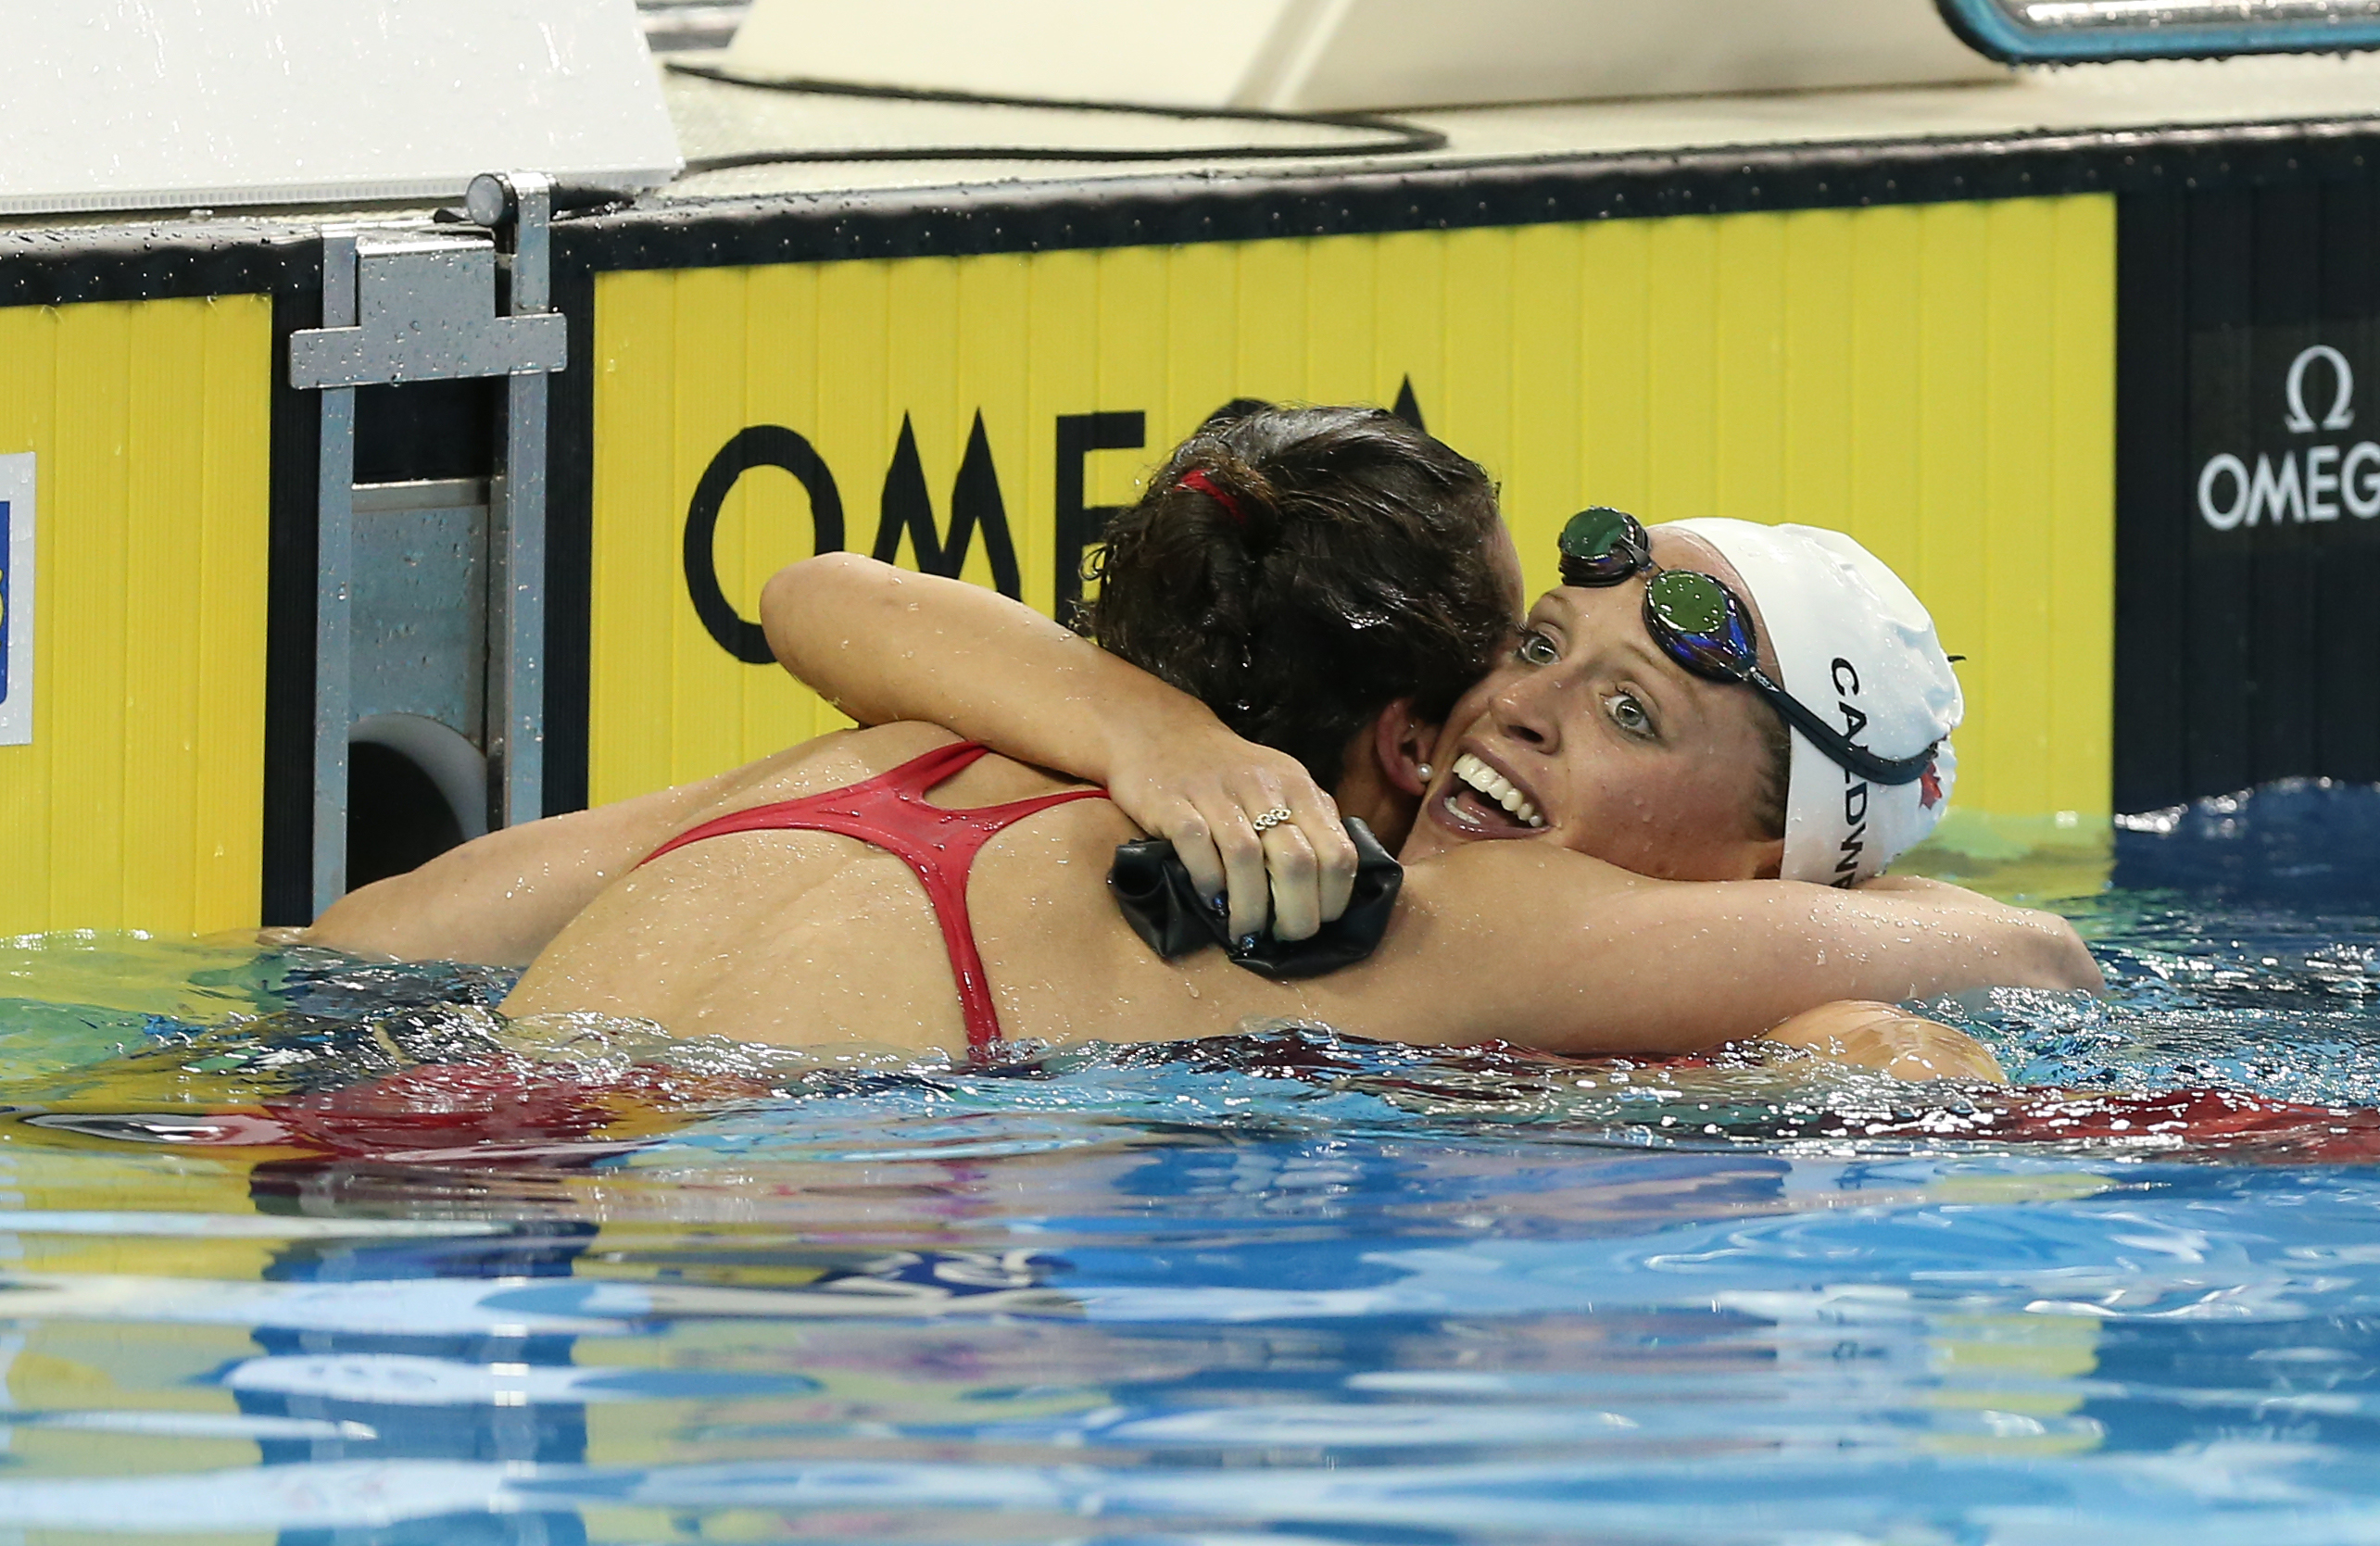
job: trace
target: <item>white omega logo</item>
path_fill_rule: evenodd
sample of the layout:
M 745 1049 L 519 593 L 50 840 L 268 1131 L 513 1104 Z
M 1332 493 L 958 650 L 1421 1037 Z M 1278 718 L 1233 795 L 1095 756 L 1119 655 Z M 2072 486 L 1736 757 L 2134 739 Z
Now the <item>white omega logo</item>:
M 2286 376 L 2286 394 L 2289 410 L 2285 419 L 2286 427 L 2295 434 L 2311 434 L 2318 426 L 2306 410 L 2304 394 L 2308 367 L 2318 359 L 2330 365 L 2335 382 L 2333 404 L 2319 427 L 2325 430 L 2340 430 L 2351 426 L 2354 416 L 2351 405 L 2354 388 L 2354 373 L 2342 353 L 2328 345 L 2315 345 L 2298 353 Z
M 2276 463 L 2269 454 L 2258 453 L 2252 471 L 2243 456 L 2224 451 L 2204 462 L 2197 482 L 2197 510 L 2209 527 L 2223 532 L 2257 525 L 2336 522 L 2343 509 L 2360 520 L 2380 517 L 2380 445 L 2367 440 L 2349 445 L 2322 444 L 2286 451 Z M 2286 429 L 2299 435 L 2345 430 L 2353 424 L 2354 372 L 2345 355 L 2332 346 L 2318 344 L 2302 350 L 2292 362 L 2285 381 Z M 2310 366 L 2327 365 L 2333 384 L 2329 408 L 2318 423 L 2307 408 Z

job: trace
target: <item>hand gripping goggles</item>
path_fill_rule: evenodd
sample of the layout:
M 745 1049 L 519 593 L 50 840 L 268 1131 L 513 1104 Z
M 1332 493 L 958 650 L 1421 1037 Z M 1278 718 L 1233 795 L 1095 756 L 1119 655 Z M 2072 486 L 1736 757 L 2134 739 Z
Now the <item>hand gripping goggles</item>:
M 1685 570 L 1664 570 L 1653 560 L 1645 530 L 1631 514 L 1597 506 L 1579 512 L 1566 524 L 1559 540 L 1564 584 L 1596 588 L 1618 584 L 1640 573 L 1649 574 L 1643 609 L 1646 626 L 1655 642 L 1678 664 L 1706 679 L 1739 683 L 1751 688 L 1832 761 L 1873 783 L 1894 786 L 1917 781 L 1934 760 L 1938 741 L 1910 758 L 1885 758 L 1862 748 L 1778 685 L 1759 667 L 1757 635 L 1748 608 L 1729 586 L 1712 575 Z

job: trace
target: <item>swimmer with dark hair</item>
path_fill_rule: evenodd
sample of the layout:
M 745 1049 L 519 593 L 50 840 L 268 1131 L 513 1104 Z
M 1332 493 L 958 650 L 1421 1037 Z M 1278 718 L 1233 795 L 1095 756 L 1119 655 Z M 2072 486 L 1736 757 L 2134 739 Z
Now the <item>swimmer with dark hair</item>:
M 1665 527 L 1580 554 L 1582 583 L 1542 600 L 1513 651 L 1499 647 L 1517 578 L 1484 474 L 1416 430 L 1365 410 L 1262 410 L 1209 428 L 1180 448 L 1114 534 L 1089 626 L 1149 672 L 986 591 L 836 558 L 794 566 L 770 584 L 762 609 L 782 660 L 863 720 L 909 720 L 818 740 L 703 784 L 495 836 L 343 901 L 309 932 L 314 942 L 396 955 L 536 956 L 506 1007 L 510 1014 L 597 1012 L 753 1039 L 985 1050 L 1006 1033 L 1044 1040 L 1178 1038 L 1287 1018 L 1408 1043 L 1514 1042 L 1564 1052 L 1671 1055 L 1758 1036 L 1831 1001 L 1903 999 L 1986 984 L 2090 988 L 2098 974 L 2064 921 L 1919 881 L 1845 888 L 1774 877 L 1814 863 L 1820 807 L 1775 724 L 1797 709 L 1823 736 L 1837 707 L 1799 680 L 1797 623 L 1742 541 Z M 1876 810 L 1840 879 L 1871 874 L 1941 803 L 1957 688 L 1930 697 L 1931 628 L 1913 640 L 1871 558 L 1782 560 L 1800 584 L 1833 566 L 1852 578 L 1803 611 L 1884 619 L 1832 629 L 1824 647 L 1883 648 L 1861 671 L 1865 743 L 1927 765 L 1903 780 L 1858 746 L 1834 747 L 1830 800 L 1862 781 Z M 1404 894 L 1370 959 L 1311 981 L 1259 975 L 1213 949 L 1165 961 L 1133 934 L 1102 885 L 1116 845 L 1150 832 L 1170 838 L 1200 888 L 1228 898 L 1231 931 L 1311 936 L 1344 909 L 1355 867 L 1341 809 L 1403 840 Z M 939 720 L 1016 758 L 994 756 L 918 720 Z M 1787 626 L 1780 650 L 1756 604 Z
M 1266 809 L 1291 801 L 1300 833 L 1347 853 L 1329 789 L 1392 847 L 1402 841 L 1418 804 L 1388 770 L 1425 754 L 1438 724 L 1507 647 L 1523 606 L 1520 565 L 1483 470 L 1391 413 L 1362 408 L 1279 408 L 1245 399 L 1217 411 L 1152 479 L 1145 496 L 1113 520 L 1095 561 L 1103 583 L 1089 614 L 1104 647 L 1204 704 L 1235 731 L 1214 743 L 1235 774 L 1253 771 Z M 295 939 L 379 955 L 525 965 L 610 883 L 787 752 L 711 778 L 491 834 L 343 899 Z M 1230 929 L 1304 937 L 1345 903 L 1282 875 L 1282 915 L 1271 919 L 1262 855 L 1237 872 Z M 777 619 L 781 659 L 816 583 L 840 563 L 897 588 L 906 572 L 840 554 L 785 570 L 763 589 L 762 614 Z M 928 590 L 932 610 L 912 614 L 898 590 L 853 599 L 882 601 L 880 648 L 918 651 L 933 675 L 939 606 L 968 597 Z M 1087 657 L 1100 652 L 1026 609 L 1003 602 L 990 616 L 1057 636 Z M 1240 488 L 1265 525 L 1260 534 L 1185 476 L 1195 471 L 1208 489 Z M 1215 895 L 1226 890 L 1223 871 L 1208 866 L 1200 875 Z

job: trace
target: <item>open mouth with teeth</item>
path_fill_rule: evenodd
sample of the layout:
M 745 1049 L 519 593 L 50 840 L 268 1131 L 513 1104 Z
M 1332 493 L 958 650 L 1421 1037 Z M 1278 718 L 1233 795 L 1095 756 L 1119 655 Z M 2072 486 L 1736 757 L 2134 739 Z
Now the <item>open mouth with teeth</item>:
M 1521 790 L 1480 757 L 1467 752 L 1458 756 L 1451 768 L 1452 777 L 1438 803 L 1442 824 L 1474 836 L 1528 836 L 1546 827 L 1545 819 Z

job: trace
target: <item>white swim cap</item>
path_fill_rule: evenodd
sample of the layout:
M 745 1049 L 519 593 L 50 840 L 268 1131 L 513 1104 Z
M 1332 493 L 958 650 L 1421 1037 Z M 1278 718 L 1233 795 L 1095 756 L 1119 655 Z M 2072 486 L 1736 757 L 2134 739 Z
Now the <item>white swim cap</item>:
M 1821 528 L 1707 518 L 1666 523 L 1707 541 L 1735 568 L 1751 594 L 1786 691 L 1831 723 L 1842 724 L 1856 745 L 1885 758 L 1910 757 L 1939 740 L 1933 765 L 1919 780 L 1899 786 L 1877 785 L 1841 767 L 1797 732 L 1793 733 L 1782 876 L 1788 879 L 1844 886 L 1872 876 L 1934 829 L 1955 783 L 1956 760 L 1948 737 L 1964 715 L 1961 689 L 1925 608 L 1887 566 L 1847 535 Z

